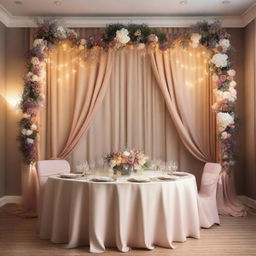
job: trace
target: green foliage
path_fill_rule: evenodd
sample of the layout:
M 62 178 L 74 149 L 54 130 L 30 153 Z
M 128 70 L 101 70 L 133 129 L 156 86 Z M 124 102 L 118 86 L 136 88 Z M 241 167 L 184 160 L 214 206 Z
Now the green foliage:
M 147 39 L 147 38 L 152 32 L 152 30 L 145 24 L 137 25 L 139 24 L 129 24 L 128 27 L 129 35 L 131 39 L 132 42 L 142 43 L 146 43 Z

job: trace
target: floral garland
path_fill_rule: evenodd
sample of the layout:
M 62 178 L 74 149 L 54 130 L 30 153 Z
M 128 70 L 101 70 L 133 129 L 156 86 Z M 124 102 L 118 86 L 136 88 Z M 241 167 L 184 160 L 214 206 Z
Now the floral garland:
M 237 98 L 234 77 L 236 73 L 231 67 L 230 56 L 231 47 L 229 34 L 221 27 L 219 22 L 215 22 L 211 24 L 204 22 L 200 22 L 193 26 L 187 31 L 181 34 L 168 34 L 162 33 L 145 25 L 130 24 L 126 26 L 122 24 L 112 24 L 106 27 L 104 34 L 100 35 L 90 36 L 87 38 L 79 38 L 75 31 L 58 25 L 54 22 L 48 21 L 40 26 L 34 40 L 33 46 L 29 53 L 28 64 L 28 72 L 25 78 L 24 90 L 21 102 L 21 109 L 23 113 L 23 117 L 20 122 L 20 135 L 19 133 L 20 146 L 24 159 L 27 164 L 34 163 L 37 159 L 37 144 L 39 137 L 37 118 L 38 111 L 42 107 L 45 96 L 42 92 L 42 87 L 45 81 L 45 68 L 47 53 L 57 44 L 65 40 L 70 41 L 74 47 L 78 47 L 81 52 L 84 51 L 85 60 L 87 50 L 93 48 L 101 49 L 106 51 L 111 48 L 117 50 L 127 47 L 142 50 L 154 50 L 158 49 L 164 51 L 177 45 L 185 47 L 190 46 L 196 48 L 201 44 L 213 52 L 209 63 L 216 86 L 214 90 L 216 97 L 216 101 L 212 107 L 217 114 L 217 129 L 220 148 L 220 161 L 224 171 L 234 164 L 235 120 L 235 102 Z

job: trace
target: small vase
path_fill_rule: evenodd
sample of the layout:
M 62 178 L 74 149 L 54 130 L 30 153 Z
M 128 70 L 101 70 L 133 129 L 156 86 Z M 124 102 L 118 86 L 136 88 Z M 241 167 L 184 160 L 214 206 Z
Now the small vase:
M 113 166 L 114 174 L 118 174 L 119 173 L 123 176 L 130 176 L 133 170 L 133 167 L 123 168 L 125 167 L 119 166 L 115 166 L 114 168 Z

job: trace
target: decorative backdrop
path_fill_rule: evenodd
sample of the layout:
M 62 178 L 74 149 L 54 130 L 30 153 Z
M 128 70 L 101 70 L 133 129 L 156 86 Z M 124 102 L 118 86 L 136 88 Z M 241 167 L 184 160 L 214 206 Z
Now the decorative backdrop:
M 21 108 L 24 116 L 20 122 L 20 131 L 19 138 L 25 163 L 33 165 L 36 161 L 38 156 L 37 145 L 39 138 L 38 121 L 37 117 L 38 111 L 43 105 L 45 97 L 43 93 L 42 87 L 45 82 L 45 65 L 48 60 L 47 55 L 56 45 L 64 42 L 77 49 L 82 59 L 88 62 L 94 62 L 98 61 L 98 56 L 100 52 L 109 52 L 126 48 L 139 50 L 151 54 L 167 51 L 170 48 L 179 46 L 186 47 L 190 46 L 196 48 L 201 44 L 212 52 L 209 62 L 215 84 L 214 92 L 216 96 L 216 101 L 212 107 L 217 114 L 217 135 L 219 143 L 219 152 L 218 161 L 222 164 L 223 172 L 226 175 L 234 164 L 235 126 L 236 117 L 235 113 L 236 89 L 235 90 L 236 83 L 234 80 L 235 73 L 230 62 L 230 52 L 232 49 L 229 38 L 230 37 L 218 22 L 210 24 L 203 22 L 199 23 L 188 30 L 181 34 L 168 34 L 162 33 L 145 25 L 129 24 L 131 25 L 115 24 L 109 25 L 106 29 L 104 34 L 83 38 L 79 38 L 75 31 L 58 25 L 54 22 L 48 21 L 41 25 L 35 37 L 34 43 L 28 58 L 28 72 L 25 78 L 24 92 L 22 97 Z

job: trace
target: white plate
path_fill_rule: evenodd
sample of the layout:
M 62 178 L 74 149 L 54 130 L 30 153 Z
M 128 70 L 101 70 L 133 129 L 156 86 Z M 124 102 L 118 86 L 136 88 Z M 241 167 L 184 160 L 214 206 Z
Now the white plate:
M 174 173 L 170 173 L 170 175 L 179 176 L 186 176 L 189 174 L 185 172 L 172 172 Z
M 68 178 L 72 179 L 73 178 L 77 178 L 81 176 L 80 174 L 71 173 L 67 173 L 65 174 L 61 174 L 60 177 L 63 178 Z
M 113 178 L 105 176 L 99 176 L 101 177 L 96 177 L 91 180 L 95 181 L 104 182 L 109 182 L 113 181 Z
M 149 182 L 152 180 L 150 178 L 146 177 L 132 177 L 128 179 L 128 181 L 133 182 Z
M 179 177 L 168 175 L 170 176 L 163 176 L 155 177 L 159 180 L 164 181 L 168 181 L 177 180 L 178 178 Z

